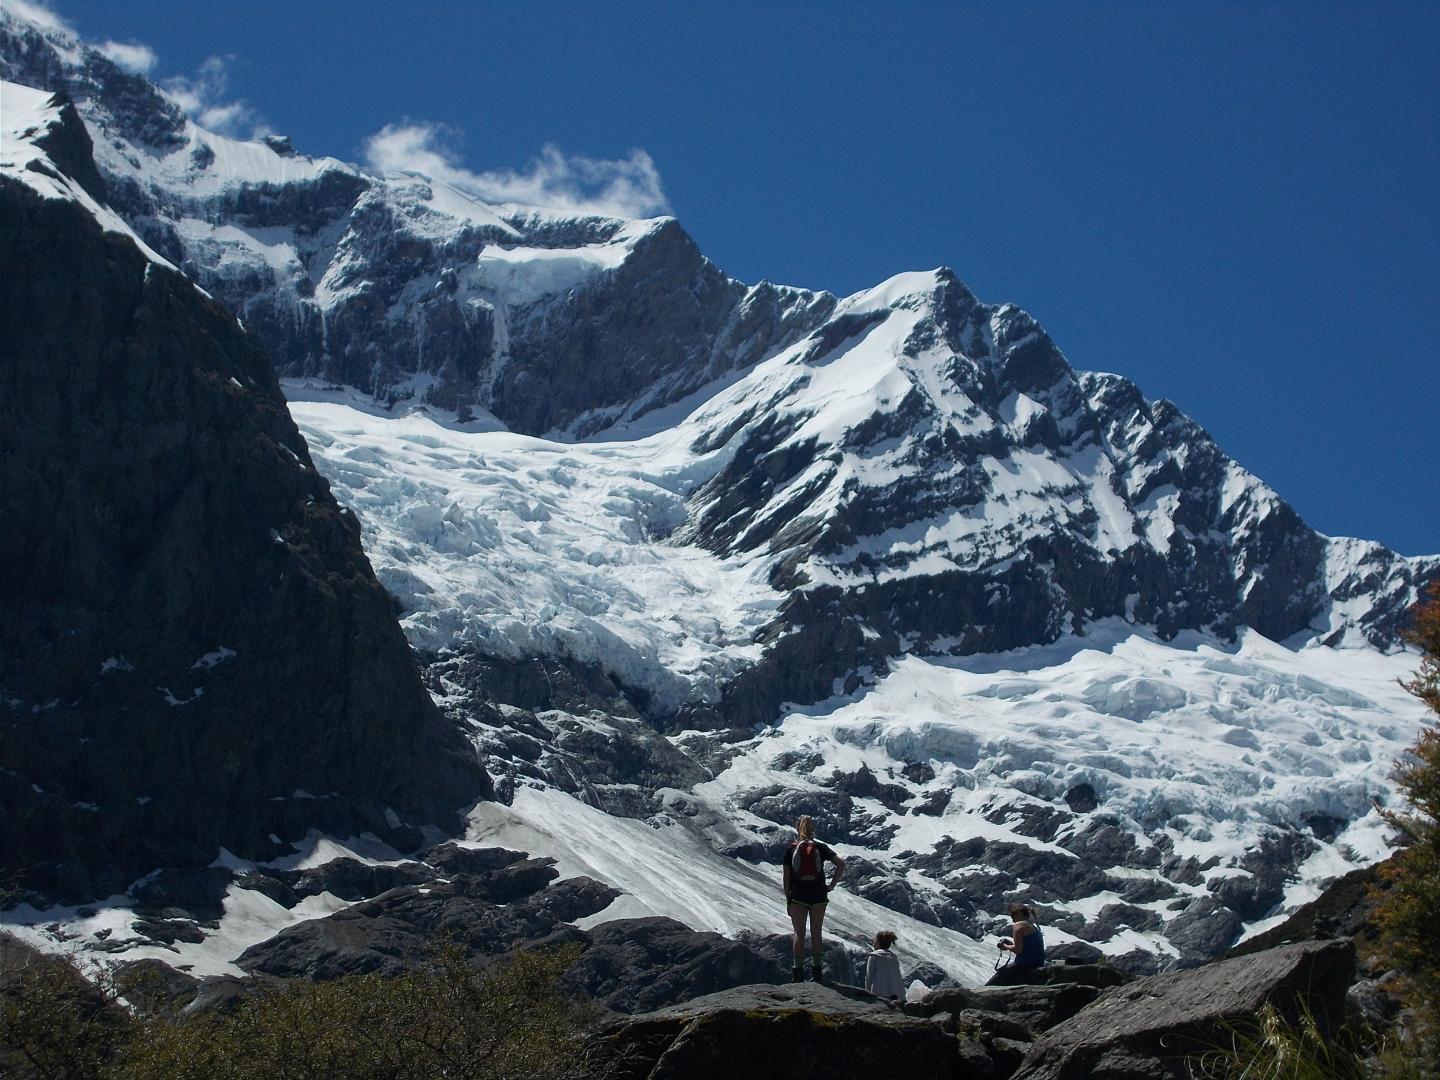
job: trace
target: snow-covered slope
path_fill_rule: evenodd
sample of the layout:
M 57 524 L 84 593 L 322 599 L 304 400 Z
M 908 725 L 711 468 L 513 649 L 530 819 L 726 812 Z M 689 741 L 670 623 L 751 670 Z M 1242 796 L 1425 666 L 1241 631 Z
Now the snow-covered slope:
M 1413 668 L 1413 656 L 1366 647 L 1282 646 L 1245 627 L 1232 638 L 1188 630 L 1167 641 L 1132 615 L 1091 621 L 1045 645 L 963 656 L 938 639 L 912 645 L 808 705 L 782 703 L 754 732 L 690 728 L 765 656 L 764 629 L 812 586 L 776 588 L 776 567 L 795 566 L 784 544 L 714 550 L 694 545 L 695 507 L 733 459 L 733 444 L 705 449 L 704 435 L 766 387 L 852 408 L 862 392 L 832 394 L 781 358 L 758 368 L 674 428 L 641 440 L 561 445 L 499 431 L 464 430 L 417 412 L 398 419 L 338 402 L 292 401 L 292 411 L 339 498 L 359 512 L 379 576 L 402 601 L 410 638 L 433 655 L 432 690 L 464 719 L 514 791 L 513 805 L 478 810 L 473 837 L 551 854 L 630 892 L 618 911 L 664 914 L 719 931 L 768 925 L 725 874 L 704 881 L 710 904 L 700 909 L 649 880 L 653 871 L 614 852 L 646 820 L 708 867 L 715 851 L 744 863 L 727 872 L 751 881 L 797 815 L 811 812 L 854 864 L 851 889 L 915 922 L 979 936 L 1013 894 L 1039 903 L 1059 940 L 1084 941 L 1137 967 L 1210 956 L 1240 933 L 1311 897 L 1320 882 L 1384 852 L 1372 796 L 1390 799 L 1389 765 L 1423 720 L 1423 709 L 1394 683 Z M 1028 472 L 1015 476 L 998 513 L 963 536 L 1024 529 L 1048 504 L 1023 490 Z M 517 662 L 528 655 L 551 658 L 538 695 L 465 662 L 479 651 Z M 672 714 L 668 737 L 628 717 Z M 1080 490 L 1091 476 L 1051 464 L 1052 475 Z M 572 673 L 596 668 L 613 680 L 598 689 Z M 1137 528 L 1120 503 L 1108 528 Z M 883 383 L 874 355 L 855 369 Z M 847 360 L 827 355 L 821 368 L 834 378 Z
M 12 178 L 46 199 L 78 203 L 105 231 L 127 237 L 153 262 L 174 269 L 165 259 L 150 249 L 128 224 L 105 203 L 102 189 L 94 181 L 88 186 L 54 159 L 65 156 L 66 126 L 65 111 L 74 112 L 72 105 L 48 91 L 0 80 L 0 100 L 3 104 L 0 127 L 0 174 Z M 89 171 L 93 176 L 94 167 L 91 163 Z

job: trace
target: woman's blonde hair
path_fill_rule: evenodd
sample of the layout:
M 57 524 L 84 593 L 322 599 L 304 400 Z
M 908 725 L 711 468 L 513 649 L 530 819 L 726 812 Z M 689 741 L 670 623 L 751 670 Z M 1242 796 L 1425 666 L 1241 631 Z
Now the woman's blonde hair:
M 797 821 L 795 827 L 798 835 L 802 838 L 809 839 L 813 839 L 815 835 L 815 827 L 813 819 L 810 815 L 803 815 Z

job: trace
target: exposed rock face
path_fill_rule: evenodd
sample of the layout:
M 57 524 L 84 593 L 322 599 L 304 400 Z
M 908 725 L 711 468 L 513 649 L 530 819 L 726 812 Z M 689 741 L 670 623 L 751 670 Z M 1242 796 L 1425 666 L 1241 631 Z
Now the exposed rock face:
M 303 922 L 244 952 L 236 962 L 246 971 L 267 976 L 332 979 L 355 974 L 397 974 L 425 962 L 428 948 L 447 937 L 478 955 L 497 954 L 517 945 L 551 936 L 565 924 L 602 910 L 618 895 L 613 889 L 584 877 L 555 882 L 557 874 L 548 861 L 521 859 L 485 873 L 460 873 L 419 886 L 402 886 L 325 918 Z
M 1380 871 L 1384 863 L 1353 871 L 1334 882 L 1316 899 L 1300 907 L 1284 922 L 1250 938 L 1226 952 L 1227 957 L 1243 956 L 1295 942 L 1347 937 L 1373 941 L 1377 935 L 1373 921 L 1375 901 L 1372 892 L 1382 881 Z
M 597 1058 L 623 1080 L 668 1080 L 713 1075 L 760 1076 L 809 1080 L 813 1076 L 893 1078 L 957 1076 L 956 1039 L 940 1023 L 910 1018 L 858 991 L 799 983 L 791 986 L 745 986 L 616 1023 L 598 1035 Z
M 1355 968 L 1354 947 L 1348 940 L 1291 944 L 1250 956 L 1216 962 L 1191 971 L 1147 977 L 1108 992 L 1102 999 L 1041 1036 L 1027 1053 L 1016 1080 L 1132 1080 L 1137 1077 L 1187 1077 L 1184 1055 L 1201 1052 L 1222 1039 L 1225 1024 L 1252 1023 L 1263 1005 L 1272 1004 L 1292 1021 L 1302 1000 L 1321 1024 L 1338 1023 Z
M 0 521 L 0 744 L 5 878 L 23 888 L 77 901 L 113 893 L 156 866 L 204 866 L 222 845 L 258 857 L 272 856 L 313 826 L 348 834 L 368 829 L 404 844 L 398 816 L 451 828 L 461 804 L 489 794 L 487 778 L 429 701 L 391 607 L 361 550 L 356 519 L 338 507 L 291 420 L 266 355 L 226 310 L 121 235 L 106 231 L 74 197 L 44 196 L 23 182 L 0 174 L 0 260 L 13 269 L 0 293 L 0 330 L 6 343 L 0 390 L 0 467 L 6 506 Z M 86 138 L 74 110 L 57 102 L 40 149 L 64 147 L 61 160 L 82 161 Z M 65 186 L 59 160 L 44 158 L 29 167 Z
M 791 973 L 791 942 L 787 936 L 735 939 L 712 933 L 696 932 L 666 917 L 623 920 L 601 924 L 587 934 L 576 934 L 587 950 L 566 975 L 567 983 L 585 996 L 621 1013 L 638 1013 L 669 1006 L 731 988 L 754 983 L 786 983 Z M 845 984 L 856 980 L 856 968 L 843 945 L 831 939 L 826 942 L 825 970 L 829 981 Z

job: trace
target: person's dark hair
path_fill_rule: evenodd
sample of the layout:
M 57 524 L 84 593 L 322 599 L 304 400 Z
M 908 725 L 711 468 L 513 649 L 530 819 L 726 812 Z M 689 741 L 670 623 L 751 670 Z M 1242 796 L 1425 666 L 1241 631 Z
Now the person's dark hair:
M 874 948 L 879 949 L 888 949 L 897 940 L 897 936 L 893 931 L 887 930 L 882 930 L 875 935 L 874 942 Z

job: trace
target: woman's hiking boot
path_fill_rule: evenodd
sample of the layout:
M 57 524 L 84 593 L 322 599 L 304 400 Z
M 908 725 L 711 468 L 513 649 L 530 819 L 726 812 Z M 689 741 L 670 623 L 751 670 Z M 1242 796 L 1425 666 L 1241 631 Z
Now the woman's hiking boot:
M 822 985 L 826 983 L 823 962 L 819 957 L 815 957 L 812 964 L 813 970 L 813 981 Z
M 799 983 L 804 981 L 804 969 L 802 964 L 796 964 L 792 969 L 792 974 L 791 983 Z

